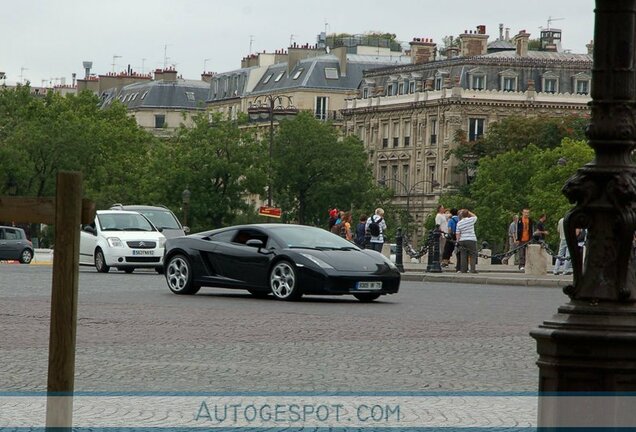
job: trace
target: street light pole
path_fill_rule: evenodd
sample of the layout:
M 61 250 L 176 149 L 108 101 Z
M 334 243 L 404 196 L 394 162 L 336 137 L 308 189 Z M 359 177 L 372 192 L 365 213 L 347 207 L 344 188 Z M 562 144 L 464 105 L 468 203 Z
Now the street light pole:
M 182 193 L 183 215 L 183 226 L 187 226 L 187 222 L 188 212 L 190 201 L 191 193 L 188 189 L 187 186 Z
M 268 166 L 267 173 L 267 206 L 272 208 L 273 202 L 272 175 L 273 148 L 274 140 L 274 120 L 288 116 L 296 115 L 298 111 L 293 105 L 291 96 L 283 95 L 274 95 L 270 94 L 266 95 L 257 96 L 247 109 L 251 120 L 268 120 L 269 124 Z M 283 101 L 287 101 L 287 107 L 282 106 Z

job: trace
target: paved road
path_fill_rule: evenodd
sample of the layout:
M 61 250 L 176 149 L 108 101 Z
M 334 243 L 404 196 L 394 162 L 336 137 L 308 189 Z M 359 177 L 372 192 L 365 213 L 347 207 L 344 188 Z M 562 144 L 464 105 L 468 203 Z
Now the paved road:
M 170 294 L 162 276 L 149 272 L 97 274 L 93 268 L 81 268 L 76 375 L 76 390 L 91 391 L 416 391 L 436 390 L 463 391 L 535 391 L 538 377 L 534 342 L 527 333 L 544 319 L 550 317 L 565 298 L 559 289 L 411 282 L 403 283 L 400 293 L 372 304 L 363 304 L 350 297 L 310 297 L 296 303 L 256 299 L 241 291 L 205 289 L 192 298 Z M 51 267 L 0 264 L 0 391 L 43 391 L 46 386 Z

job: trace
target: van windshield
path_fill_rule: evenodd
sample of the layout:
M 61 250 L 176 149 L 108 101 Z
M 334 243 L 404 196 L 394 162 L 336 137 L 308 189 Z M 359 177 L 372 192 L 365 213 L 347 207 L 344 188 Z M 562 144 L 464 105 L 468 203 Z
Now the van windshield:
M 180 230 L 181 228 L 178 222 L 175 217 L 172 213 L 168 211 L 156 210 L 143 210 L 139 212 L 147 218 L 159 229 L 175 229 Z

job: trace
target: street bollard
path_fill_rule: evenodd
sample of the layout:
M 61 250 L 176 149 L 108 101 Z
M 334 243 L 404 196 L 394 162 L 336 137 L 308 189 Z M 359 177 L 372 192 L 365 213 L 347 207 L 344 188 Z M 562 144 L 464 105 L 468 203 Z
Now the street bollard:
M 429 239 L 433 243 L 429 243 L 428 263 L 427 267 L 426 272 L 441 273 L 442 271 L 440 260 L 440 236 L 444 233 L 442 233 L 437 226 L 435 229 L 430 232 Z
M 403 241 L 402 230 L 398 226 L 396 236 L 396 254 L 395 252 L 396 260 L 396 265 L 399 271 L 402 273 L 404 272 L 403 261 Z

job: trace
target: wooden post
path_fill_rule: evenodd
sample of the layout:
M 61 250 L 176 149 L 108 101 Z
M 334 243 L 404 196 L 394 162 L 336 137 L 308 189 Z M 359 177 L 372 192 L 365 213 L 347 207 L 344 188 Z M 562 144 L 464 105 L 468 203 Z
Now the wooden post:
M 48 373 L 46 427 L 70 429 L 72 425 L 72 416 L 75 363 L 76 331 L 79 272 L 79 255 L 80 227 L 82 211 L 82 177 L 80 173 L 72 172 L 60 172 L 57 177 L 55 208 L 55 249 L 53 268 Z

